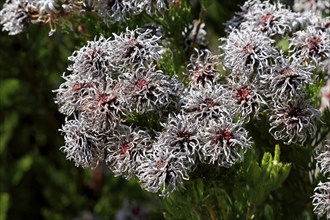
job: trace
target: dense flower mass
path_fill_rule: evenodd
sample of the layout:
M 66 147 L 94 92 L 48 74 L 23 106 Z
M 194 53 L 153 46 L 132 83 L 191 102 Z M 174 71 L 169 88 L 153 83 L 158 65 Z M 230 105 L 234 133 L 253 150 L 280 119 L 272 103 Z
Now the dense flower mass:
M 103 161 L 115 175 L 130 179 L 136 177 L 144 190 L 166 196 L 178 189 L 184 188 L 184 181 L 189 180 L 191 175 L 200 164 L 212 165 L 227 168 L 242 160 L 246 151 L 254 144 L 248 129 L 250 124 L 265 119 L 267 128 L 274 138 L 288 145 L 305 143 L 309 137 L 313 138 L 317 134 L 316 121 L 321 113 L 308 101 L 310 98 L 309 89 L 315 81 L 314 71 L 326 72 L 326 63 L 330 56 L 329 41 L 329 21 L 316 15 L 295 13 L 280 3 L 271 3 L 267 1 L 250 0 L 245 3 L 235 18 L 227 24 L 227 35 L 219 40 L 223 43 L 219 47 L 222 54 L 218 55 L 206 49 L 192 48 L 197 46 L 206 47 L 206 33 L 202 20 L 195 20 L 192 26 L 180 33 L 185 42 L 181 45 L 186 53 L 191 55 L 182 74 L 176 75 L 163 56 L 172 53 L 165 47 L 171 42 L 163 38 L 162 29 L 158 27 L 130 29 L 109 38 L 102 36 L 91 41 L 71 55 L 69 59 L 72 63 L 63 75 L 64 81 L 56 91 L 56 102 L 59 106 L 59 111 L 67 116 L 66 121 L 61 130 L 64 136 L 65 144 L 62 148 L 68 159 L 73 160 L 78 167 L 93 167 Z M 118 1 L 102 0 L 100 1 L 89 1 L 87 5 L 97 12 L 107 24 L 124 19 L 129 14 L 138 14 L 144 11 L 148 13 L 168 8 L 170 1 Z M 56 1 L 38 1 L 35 8 L 40 16 L 50 14 L 51 18 L 63 7 Z M 329 173 L 328 152 L 323 152 L 317 158 L 322 172 Z M 320 193 L 312 199 L 318 213 L 327 204 Z M 323 190 L 325 186 L 321 185 L 317 190 Z

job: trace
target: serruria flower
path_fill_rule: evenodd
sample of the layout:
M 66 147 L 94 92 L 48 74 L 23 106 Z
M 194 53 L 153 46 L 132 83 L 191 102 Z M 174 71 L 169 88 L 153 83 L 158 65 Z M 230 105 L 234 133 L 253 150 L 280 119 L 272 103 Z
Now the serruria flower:
M 217 81 L 219 79 L 220 75 L 218 68 L 220 61 L 219 57 L 218 55 L 214 55 L 208 50 L 207 49 L 198 51 L 200 50 L 195 49 L 195 53 L 190 57 L 190 62 L 187 67 L 188 70 L 186 75 L 188 75 L 189 79 L 189 83 L 190 87 L 193 87 L 199 84 L 203 85 L 206 83 L 213 83 Z
M 252 142 L 251 142 L 249 137 L 247 131 L 243 128 L 241 123 L 235 123 L 227 118 L 220 117 L 220 118 L 211 120 L 202 128 L 200 130 L 199 136 L 201 140 L 200 145 L 199 153 L 201 161 L 206 163 L 215 164 L 221 166 L 228 167 L 232 165 L 236 162 L 242 159 L 243 154 L 245 153 L 247 149 L 251 147 Z
M 228 98 L 229 96 L 227 89 L 225 89 L 223 85 L 218 84 L 212 85 L 208 83 L 203 86 L 198 84 L 198 87 L 191 88 L 185 95 L 182 99 L 182 104 L 181 108 L 183 112 L 193 119 L 199 121 L 206 121 L 213 118 L 217 118 L 223 116 L 228 116 L 232 114 L 233 100 Z
M 283 99 L 281 103 L 276 103 L 271 110 L 270 115 L 270 123 L 271 127 L 269 131 L 273 135 L 276 140 L 283 140 L 285 144 L 298 143 L 304 143 L 308 137 L 308 133 L 312 138 L 315 134 L 316 130 L 315 120 L 319 118 L 320 112 L 316 109 L 311 106 L 308 101 L 304 100 L 302 96 L 294 96 L 284 101 Z
M 306 86 L 312 84 L 312 78 L 314 67 L 310 65 L 305 63 L 302 59 L 300 59 L 295 56 L 287 57 L 282 54 L 274 59 L 274 64 L 270 68 L 270 74 L 264 74 L 261 76 L 266 83 L 267 81 L 268 94 L 275 102 L 280 99 L 287 99 L 287 95 L 294 95 L 306 89 Z
M 109 77 L 116 77 L 112 75 L 112 63 L 113 57 L 112 53 L 113 47 L 109 40 L 100 35 L 99 39 L 96 38 L 92 41 L 88 41 L 87 44 L 78 50 L 73 52 L 73 53 L 68 59 L 74 63 L 68 67 L 68 70 L 72 72 L 72 74 L 79 75 L 79 77 L 88 80 L 92 80 L 97 78 L 102 79 Z
M 60 85 L 59 89 L 53 91 L 57 93 L 56 102 L 59 106 L 59 111 L 67 115 L 71 115 L 75 111 L 96 111 L 100 112 L 109 111 L 119 111 L 118 99 L 120 87 L 121 86 L 111 79 L 102 83 L 97 81 L 80 80 L 76 80 L 75 77 L 70 77 L 71 75 L 67 77 L 63 77 L 68 80 Z
M 320 168 L 321 173 L 324 175 L 330 174 L 330 140 L 326 140 L 328 141 L 325 141 L 323 146 L 321 148 L 317 153 L 316 157 L 315 158 L 317 162 L 317 164 Z
M 67 120 L 63 126 L 60 130 L 64 136 L 65 145 L 60 148 L 66 155 L 66 158 L 75 162 L 75 165 L 85 168 L 90 167 L 96 167 L 99 161 L 101 161 L 103 157 L 103 151 L 104 145 L 102 144 L 102 140 L 99 134 L 94 132 L 86 124 L 84 118 L 76 118 L 72 120 Z
M 119 78 L 119 81 L 122 85 L 122 98 L 121 102 L 125 105 L 127 111 L 132 112 L 136 112 L 140 114 L 151 111 L 155 110 L 159 110 L 167 107 L 171 104 L 176 103 L 183 89 L 183 84 L 174 76 L 171 78 L 160 70 L 156 70 L 154 66 L 146 67 L 141 66 L 135 70 L 128 72 L 123 73 Z
M 82 103 L 85 97 L 88 96 L 89 92 L 89 86 L 90 88 L 91 84 L 89 81 L 81 79 L 82 80 L 76 79 L 77 78 L 70 75 L 67 76 L 63 74 L 63 76 L 62 76 L 66 81 L 61 84 L 58 89 L 52 91 L 58 93 L 56 94 L 55 103 L 58 104 L 59 108 L 59 112 L 60 112 L 66 115 L 71 115 Z
M 140 129 L 134 129 L 125 125 L 121 124 L 115 127 L 111 135 L 107 138 L 106 145 L 106 157 L 105 161 L 112 172 L 117 176 L 122 176 L 128 179 L 133 178 L 136 172 L 136 168 L 145 153 L 151 146 L 151 138 L 149 134 L 145 131 Z
M 230 69 L 238 68 L 239 69 L 246 69 L 252 72 L 256 69 L 260 69 L 269 65 L 269 59 L 277 55 L 277 51 L 271 43 L 275 42 L 263 33 L 259 31 L 255 31 L 251 28 L 247 28 L 240 30 L 236 29 L 231 32 L 226 38 L 221 38 L 224 44 L 218 47 L 223 50 L 224 54 L 223 61 L 224 66 Z
M 198 129 L 200 125 L 198 123 L 191 121 L 186 115 L 180 114 L 176 115 L 172 114 L 168 116 L 168 120 L 166 123 L 162 123 L 163 128 L 161 132 L 158 133 L 154 147 L 162 149 L 167 148 L 170 152 L 174 154 L 179 154 L 181 158 L 181 156 L 186 156 L 189 163 L 192 168 L 196 163 L 198 146 L 199 146 L 199 140 L 197 136 Z
M 326 59 L 330 57 L 330 34 L 329 36 L 330 31 L 324 31 L 320 29 L 313 26 L 308 26 L 305 30 L 297 31 L 294 35 L 290 40 L 290 47 L 293 52 L 297 53 L 297 56 L 301 56 L 301 57 L 305 58 L 306 62 L 313 61 L 317 65 L 321 61 Z
M 243 14 L 245 21 L 240 24 L 240 29 L 252 29 L 255 31 L 260 31 L 264 33 L 268 36 L 281 35 L 285 34 L 291 30 L 291 24 L 294 18 L 294 13 L 284 7 L 284 5 L 278 2 L 274 3 L 270 3 L 269 1 L 254 1 L 253 5 L 249 7 L 246 14 Z
M 168 196 L 172 192 L 183 187 L 183 180 L 189 180 L 189 173 L 191 168 L 190 163 L 187 163 L 187 159 L 185 155 L 180 156 L 180 154 L 174 154 L 167 148 L 154 148 L 144 157 L 143 157 L 140 164 L 137 168 L 137 176 L 139 179 L 140 185 L 147 191 L 155 193 L 159 192 L 161 196 Z
M 314 195 L 311 197 L 313 198 L 312 202 L 314 206 L 314 207 L 313 211 L 319 216 L 317 217 L 321 217 L 325 215 L 327 219 L 330 219 L 330 182 L 323 182 L 325 183 L 320 182 L 315 189 Z
M 138 67 L 142 65 L 146 66 L 151 65 L 161 58 L 164 51 L 164 49 L 159 43 L 160 37 L 152 34 L 153 31 L 149 29 L 145 30 L 138 28 L 134 30 L 128 29 L 124 32 L 119 35 L 114 34 L 114 38 L 111 42 L 112 46 L 112 52 L 114 55 L 112 58 L 112 63 L 114 67 L 120 72 L 129 69 L 131 70 Z
M 233 111 L 239 115 L 242 120 L 245 120 L 246 123 L 249 122 L 251 115 L 254 117 L 258 117 L 259 110 L 263 106 L 267 106 L 267 104 L 263 97 L 264 93 L 260 87 L 259 82 L 256 80 L 250 82 L 246 76 L 242 75 L 239 78 L 235 77 L 229 80 L 227 84 L 230 96 L 234 103 L 233 107 Z
M 7 0 L 4 4 L 2 9 L 0 12 L 0 24 L 3 25 L 2 31 L 8 31 L 10 36 L 11 35 L 15 35 L 20 33 L 24 31 L 27 26 L 31 21 L 32 12 L 30 7 L 29 6 L 29 1 L 27 0 Z

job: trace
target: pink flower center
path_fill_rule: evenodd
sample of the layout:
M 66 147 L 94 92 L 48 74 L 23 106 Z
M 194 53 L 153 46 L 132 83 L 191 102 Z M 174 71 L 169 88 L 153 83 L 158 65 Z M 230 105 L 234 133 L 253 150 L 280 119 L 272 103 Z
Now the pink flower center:
M 236 93 L 236 98 L 239 102 L 246 101 L 248 100 L 250 95 L 251 91 L 247 86 L 242 86 L 244 87 L 239 88 Z
M 227 142 L 231 142 L 229 141 L 233 138 L 233 134 L 230 130 L 226 129 L 222 131 L 221 131 L 218 137 L 221 142 L 225 141 Z
M 210 98 L 206 98 L 203 103 L 204 104 L 205 104 L 207 108 L 209 108 L 215 106 L 216 102 L 212 99 Z
M 122 155 L 126 154 L 127 150 L 128 152 L 129 147 L 129 143 L 125 143 L 121 146 L 120 151 Z
M 159 170 L 164 167 L 165 167 L 166 163 L 164 162 L 166 161 L 160 160 L 156 162 L 156 168 Z
M 265 23 L 269 23 L 274 20 L 275 20 L 275 16 L 274 16 L 270 14 L 265 14 L 267 15 L 263 15 L 262 18 L 263 22 Z
M 136 90 L 140 90 L 144 88 L 148 83 L 148 81 L 144 79 L 141 79 L 137 80 L 134 84 L 134 88 L 135 86 Z

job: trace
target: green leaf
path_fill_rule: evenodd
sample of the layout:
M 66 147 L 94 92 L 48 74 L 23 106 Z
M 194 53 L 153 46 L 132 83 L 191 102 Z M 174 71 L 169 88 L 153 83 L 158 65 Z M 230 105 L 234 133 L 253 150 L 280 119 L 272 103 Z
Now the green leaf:
M 272 206 L 271 206 L 268 204 L 266 204 L 264 208 L 264 215 L 266 220 L 270 220 L 274 219 L 274 214 Z
M 12 182 L 15 185 L 17 185 L 23 177 L 25 173 L 29 170 L 33 162 L 33 156 L 31 155 L 26 155 L 18 161 L 17 160 L 16 166 L 15 173 L 13 177 Z
M 6 220 L 7 211 L 9 206 L 10 196 L 8 193 L 4 192 L 5 193 L 0 193 L 0 210 L 1 208 L 0 215 L 0 220 Z

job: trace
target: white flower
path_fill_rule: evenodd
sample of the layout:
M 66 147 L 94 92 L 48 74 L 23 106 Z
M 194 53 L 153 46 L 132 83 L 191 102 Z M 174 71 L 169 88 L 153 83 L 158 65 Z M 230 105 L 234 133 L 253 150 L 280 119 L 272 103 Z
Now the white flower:
M 176 103 L 179 96 L 183 89 L 183 85 L 173 75 L 172 79 L 161 71 L 154 68 L 156 67 L 145 67 L 141 66 L 132 72 L 125 72 L 119 77 L 119 81 L 122 85 L 122 98 L 121 102 L 126 104 L 125 105 L 129 112 L 136 112 L 142 114 L 149 111 L 158 110 L 165 108 L 172 103 Z
M 182 111 L 190 117 L 198 121 L 206 121 L 213 118 L 217 118 L 221 116 L 225 116 L 225 117 L 229 116 L 233 112 L 231 112 L 233 104 L 232 100 L 228 98 L 228 92 L 223 86 L 218 84 L 212 85 L 207 83 L 203 86 L 198 84 L 198 87 L 192 88 L 189 91 L 182 99 L 183 104 L 182 105 Z
M 320 29 L 313 26 L 308 26 L 305 30 L 297 31 L 294 35 L 290 40 L 290 47 L 293 52 L 297 53 L 297 56 L 301 56 L 305 58 L 307 62 L 311 60 L 317 65 L 323 60 L 330 57 L 330 31 L 324 31 Z
M 76 166 L 80 166 L 84 168 L 91 167 L 95 167 L 98 163 L 103 157 L 103 145 L 98 134 L 93 132 L 88 126 L 86 126 L 84 118 L 77 118 L 79 119 L 70 120 L 66 121 L 62 128 L 60 130 L 64 135 L 65 142 L 65 146 L 60 148 L 66 155 L 66 159 L 74 161 Z
M 324 146 L 322 146 L 321 150 L 318 152 L 316 157 L 315 158 L 317 161 L 317 163 L 320 168 L 321 172 L 325 175 L 330 174 L 330 140 L 328 140 L 324 142 Z
M 112 62 L 114 67 L 119 71 L 126 69 L 132 69 L 137 67 L 141 65 L 145 65 L 147 66 L 160 59 L 164 49 L 158 42 L 160 37 L 153 35 L 151 29 L 143 30 L 138 28 L 134 30 L 127 30 L 119 35 L 114 34 L 115 39 L 111 41 L 112 47 L 112 53 L 114 54 Z
M 10 36 L 11 35 L 15 35 L 20 33 L 24 31 L 26 27 L 30 22 L 31 18 L 30 10 L 28 6 L 29 4 L 28 0 L 7 0 L 2 9 L 0 12 L 0 24 L 3 25 L 2 31 L 8 31 Z
M 240 123 L 234 123 L 226 118 L 220 117 L 220 118 L 208 121 L 208 123 L 204 127 L 200 128 L 199 136 L 201 141 L 199 152 L 202 161 L 208 163 L 215 164 L 227 167 L 233 165 L 234 163 L 242 158 L 242 154 L 244 154 L 249 147 L 251 147 L 251 142 L 247 132 Z
M 203 85 L 206 83 L 212 83 L 216 82 L 219 78 L 220 77 L 220 73 L 217 67 L 219 64 L 219 56 L 215 55 L 213 55 L 208 49 L 204 50 L 198 51 L 200 50 L 195 49 L 196 53 L 192 54 L 190 58 L 190 62 L 187 67 L 188 71 L 187 74 L 189 78 L 189 81 L 190 87 L 194 87 L 198 85 L 199 84 Z
M 318 15 L 322 15 L 322 13 L 329 13 L 330 11 L 330 2 L 327 0 L 295 0 L 294 2 L 293 9 L 294 11 L 301 12 L 307 12 L 311 11 L 316 14 Z
M 326 215 L 326 219 L 330 219 L 330 182 L 324 182 L 323 184 L 321 181 L 315 189 L 315 192 L 312 198 L 313 198 L 312 204 L 313 202 L 314 207 L 313 211 L 319 216 L 317 217 L 323 217 L 321 216 Z
M 112 45 L 109 40 L 102 36 L 101 35 L 97 41 L 96 37 L 94 41 L 88 41 L 87 44 L 78 50 L 73 52 L 73 53 L 68 59 L 74 63 L 68 67 L 68 70 L 72 71 L 73 74 L 79 75 L 79 78 L 83 79 L 90 80 L 97 78 L 102 79 L 106 77 L 112 77 L 112 68 L 111 61 L 113 60 L 113 56 L 111 52 L 113 49 Z
M 144 157 L 143 157 L 140 164 L 137 168 L 137 175 L 139 179 L 141 186 L 146 190 L 150 192 L 156 193 L 160 191 L 160 196 L 168 196 L 172 192 L 183 186 L 183 180 L 188 180 L 189 178 L 188 174 L 190 171 L 190 164 L 186 167 L 187 159 L 185 155 L 180 156 L 172 153 L 168 148 L 154 148 Z
M 136 169 L 145 151 L 151 147 L 151 138 L 147 132 L 142 130 L 136 129 L 132 129 L 131 127 L 121 124 L 115 128 L 112 133 L 107 139 L 106 148 L 106 157 L 105 161 L 111 170 L 117 176 L 121 175 L 128 179 L 132 178 L 136 174 Z
M 278 53 L 272 45 L 274 41 L 261 32 L 255 31 L 249 27 L 245 29 L 241 30 L 234 29 L 226 38 L 220 38 L 225 43 L 218 48 L 222 49 L 224 52 L 224 57 L 223 62 L 226 67 L 230 69 L 238 68 L 239 69 L 246 69 L 252 72 L 256 68 L 260 69 L 269 65 L 269 59 Z
M 252 29 L 255 31 L 260 31 L 264 33 L 268 36 L 283 35 L 291 30 L 291 24 L 294 18 L 294 13 L 284 7 L 284 5 L 278 2 L 273 4 L 268 1 L 260 2 L 262 1 L 254 1 L 256 3 L 249 7 L 246 14 L 243 15 L 245 20 L 246 21 L 242 22 L 240 28 L 243 29 Z
M 313 137 L 316 132 L 315 118 L 316 120 L 320 115 L 319 111 L 310 106 L 309 102 L 304 100 L 302 96 L 294 96 L 287 100 L 280 103 L 275 103 L 271 111 L 270 122 L 271 127 L 269 131 L 273 135 L 276 140 L 283 140 L 286 144 L 295 143 L 304 143 L 306 140 L 309 133 Z

